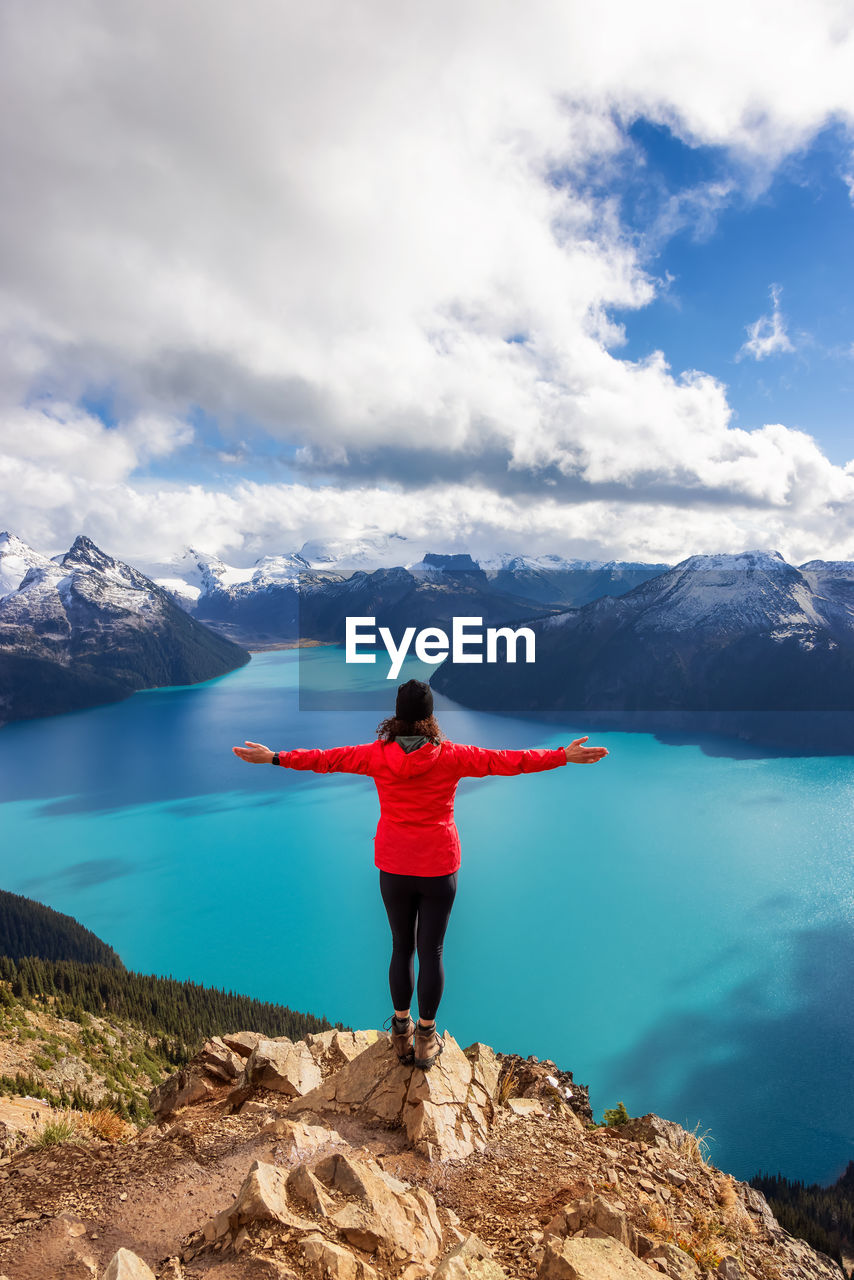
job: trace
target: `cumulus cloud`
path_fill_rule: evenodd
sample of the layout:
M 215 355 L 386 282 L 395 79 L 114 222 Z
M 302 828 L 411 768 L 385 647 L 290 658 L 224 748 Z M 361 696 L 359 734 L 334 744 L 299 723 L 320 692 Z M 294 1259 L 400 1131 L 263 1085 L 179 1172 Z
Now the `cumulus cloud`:
M 786 321 L 780 310 L 781 287 L 775 283 L 770 289 L 772 312 L 762 316 L 745 328 L 749 336 L 738 351 L 737 360 L 747 355 L 758 361 L 773 355 L 793 351 L 794 347 L 786 331 Z
M 728 0 L 702 10 L 665 0 L 645 8 L 612 0 L 591 11 L 579 3 L 533 0 L 523 15 L 509 0 L 440 0 L 427 10 L 383 3 L 284 5 L 268 0 L 137 5 L 9 0 L 0 65 L 11 108 L 0 121 L 0 151 L 11 194 L 0 207 L 7 263 L 0 301 L 0 391 L 5 441 L 22 437 L 21 414 L 42 413 L 45 436 L 31 453 L 3 445 L 2 480 L 25 527 L 56 543 L 87 521 L 107 541 L 196 540 L 201 527 L 220 548 L 245 546 L 248 530 L 266 529 L 274 551 L 300 516 L 320 535 L 356 501 L 411 523 L 426 503 L 447 516 L 434 533 L 455 537 L 448 492 L 459 529 L 485 539 L 489 520 L 519 539 L 582 538 L 587 518 L 625 548 L 640 503 L 660 558 L 675 504 L 680 536 L 701 532 L 726 509 L 749 543 L 753 508 L 796 502 L 815 511 L 849 480 L 785 428 L 734 429 L 724 386 L 701 371 L 673 371 L 662 352 L 641 363 L 623 359 L 614 310 L 647 306 L 659 288 L 612 199 L 585 179 L 627 149 L 626 125 L 640 115 L 667 126 L 687 143 L 726 146 L 755 186 L 831 117 L 852 120 L 852 23 L 833 1 L 796 0 L 782 11 L 768 0 Z M 290 489 L 153 483 L 138 469 L 192 448 L 189 418 L 198 408 L 219 425 L 222 463 L 242 458 L 248 425 L 292 452 L 305 482 Z M 658 220 L 660 238 L 688 223 L 707 229 L 734 189 L 725 180 L 675 197 Z M 110 433 L 73 405 L 107 387 L 119 425 Z M 745 344 L 758 359 L 780 342 L 773 313 Z M 805 475 L 826 488 L 805 497 Z M 286 499 L 278 526 L 265 514 Z
M 307 538 L 360 541 L 367 529 L 398 533 L 407 539 L 400 559 L 413 562 L 425 551 L 559 553 L 569 556 L 675 562 L 690 553 L 760 546 L 778 549 L 795 564 L 814 557 L 854 559 L 854 463 L 845 469 L 831 466 L 810 436 L 775 424 L 747 434 L 714 460 L 730 487 L 757 465 L 768 473 L 763 496 L 735 502 L 720 488 L 721 478 L 710 473 L 696 492 L 705 500 L 677 507 L 679 490 L 662 485 L 619 492 L 605 484 L 579 501 L 543 486 L 536 495 L 506 494 L 489 485 L 448 481 L 411 490 L 366 481 L 345 491 L 333 485 L 282 484 L 241 481 L 227 491 L 202 485 L 99 479 L 19 461 L 15 473 L 0 474 L 7 495 L 2 524 L 49 555 L 65 550 L 78 532 L 85 532 L 108 551 L 135 564 L 161 563 L 186 544 L 220 555 L 228 562 L 246 566 L 264 554 L 297 550 Z

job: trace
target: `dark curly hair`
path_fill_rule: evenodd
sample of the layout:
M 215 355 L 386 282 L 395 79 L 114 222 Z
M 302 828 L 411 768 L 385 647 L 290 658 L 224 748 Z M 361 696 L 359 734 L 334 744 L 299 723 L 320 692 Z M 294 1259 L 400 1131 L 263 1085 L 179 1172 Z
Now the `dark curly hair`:
M 432 742 L 437 744 L 445 740 L 445 736 L 439 726 L 435 716 L 431 716 L 425 719 L 413 722 L 404 721 L 394 716 L 388 717 L 377 726 L 377 735 L 380 740 L 392 742 L 397 735 L 424 735 Z

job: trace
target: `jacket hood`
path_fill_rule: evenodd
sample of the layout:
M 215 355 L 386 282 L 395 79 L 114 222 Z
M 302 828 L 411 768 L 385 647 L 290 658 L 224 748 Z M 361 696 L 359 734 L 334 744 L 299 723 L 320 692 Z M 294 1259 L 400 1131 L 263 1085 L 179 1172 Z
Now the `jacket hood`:
M 401 777 L 416 777 L 429 771 L 438 761 L 442 748 L 441 744 L 435 744 L 424 738 L 422 745 L 415 746 L 417 739 L 407 737 L 383 744 L 384 759 L 391 771 Z

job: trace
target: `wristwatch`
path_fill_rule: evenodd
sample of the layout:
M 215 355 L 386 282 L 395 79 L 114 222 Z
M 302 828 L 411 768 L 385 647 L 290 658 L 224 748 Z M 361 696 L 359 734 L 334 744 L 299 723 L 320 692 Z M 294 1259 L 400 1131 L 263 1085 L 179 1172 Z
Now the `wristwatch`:
M 276 765 L 280 765 L 280 752 L 276 751 L 273 755 L 271 762 L 271 764 Z

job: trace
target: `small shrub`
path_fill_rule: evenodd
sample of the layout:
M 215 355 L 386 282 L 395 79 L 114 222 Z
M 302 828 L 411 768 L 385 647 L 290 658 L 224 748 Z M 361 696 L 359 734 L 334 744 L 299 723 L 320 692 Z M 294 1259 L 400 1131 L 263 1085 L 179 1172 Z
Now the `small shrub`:
M 617 1126 L 625 1124 L 631 1119 L 624 1103 L 620 1101 L 616 1108 L 606 1109 L 603 1113 L 603 1117 L 605 1125 L 610 1126 Z
M 714 1241 L 709 1240 L 699 1242 L 687 1250 L 694 1258 L 701 1270 L 714 1271 L 726 1255 Z
M 94 1135 L 112 1143 L 118 1143 L 125 1139 L 127 1132 L 127 1126 L 123 1119 L 114 1111 L 108 1108 L 100 1108 L 85 1114 L 83 1121 L 87 1129 L 91 1131 Z
M 78 1119 L 72 1114 L 67 1112 L 62 1115 L 46 1121 L 35 1130 L 29 1145 L 35 1148 L 42 1148 L 59 1144 L 73 1140 L 78 1134 Z
M 659 1204 L 654 1202 L 646 1207 L 646 1214 L 647 1224 L 653 1232 L 660 1234 L 666 1232 L 668 1228 L 668 1224 L 666 1214 Z

